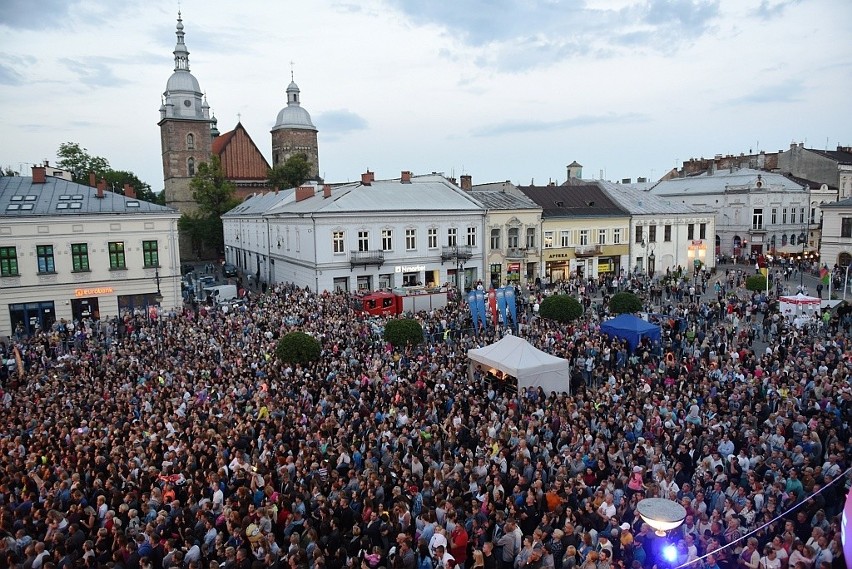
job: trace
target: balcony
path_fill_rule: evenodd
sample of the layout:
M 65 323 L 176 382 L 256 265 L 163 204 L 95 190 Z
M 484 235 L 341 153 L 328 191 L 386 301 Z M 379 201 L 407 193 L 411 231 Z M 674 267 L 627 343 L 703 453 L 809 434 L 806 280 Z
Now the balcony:
M 473 256 L 473 250 L 471 246 L 467 245 L 459 245 L 455 246 L 446 246 L 442 247 L 441 256 L 442 262 L 448 260 L 465 261 L 469 259 Z
M 584 245 L 580 246 L 576 246 L 574 250 L 575 256 L 579 258 L 590 257 L 595 256 L 600 254 L 602 249 L 600 245 Z
M 506 249 L 505 258 L 510 259 L 522 259 L 526 258 L 527 251 L 528 249 L 524 247 L 510 247 Z
M 383 250 L 378 250 L 358 251 L 354 250 L 350 252 L 350 259 L 351 271 L 356 266 L 361 266 L 376 265 L 381 267 L 385 260 Z
M 750 228 L 749 233 L 754 234 L 764 234 L 768 231 L 767 230 L 765 226 L 761 224 L 757 225 L 753 225 L 751 229 Z

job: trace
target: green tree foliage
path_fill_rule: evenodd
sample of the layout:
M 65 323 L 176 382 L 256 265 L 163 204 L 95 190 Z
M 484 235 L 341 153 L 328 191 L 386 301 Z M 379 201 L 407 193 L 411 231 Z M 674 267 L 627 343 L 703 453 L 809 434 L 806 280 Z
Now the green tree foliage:
M 309 179 L 312 166 L 307 157 L 303 152 L 292 156 L 283 163 L 276 166 L 268 170 L 268 182 L 273 188 L 280 189 L 294 188 L 299 186 Z
M 751 291 L 756 292 L 766 291 L 767 284 L 765 275 L 760 274 L 756 274 L 749 276 L 746 280 L 746 286 L 747 290 Z
M 221 216 L 238 205 L 239 201 L 235 196 L 235 185 L 225 178 L 219 157 L 214 155 L 209 162 L 203 162 L 199 164 L 196 174 L 190 184 L 193 194 L 193 199 L 198 203 L 198 211 L 191 214 L 184 214 L 179 221 L 179 228 L 188 234 L 193 244 L 193 249 L 198 253 L 203 245 L 218 252 L 224 251 L 224 237 Z
M 634 313 L 642 310 L 642 302 L 640 298 L 633 294 L 628 292 L 621 292 L 612 296 L 609 302 L 609 307 L 610 311 L 616 314 Z
M 561 323 L 568 323 L 577 319 L 583 314 L 583 307 L 576 299 L 569 295 L 565 294 L 559 294 L 547 297 L 541 303 L 539 313 L 541 317 L 557 321 Z
M 421 325 L 417 320 L 411 319 L 392 319 L 386 325 L 384 331 L 384 339 L 395 347 L 404 347 L 408 345 L 416 345 L 422 343 L 424 339 L 423 329 Z
M 165 205 L 165 199 L 164 192 L 154 193 L 149 184 L 142 181 L 131 171 L 117 170 L 111 169 L 108 159 L 98 156 L 91 155 L 87 149 L 74 142 L 61 143 L 57 152 L 58 160 L 58 166 L 71 172 L 73 182 L 88 185 L 90 181 L 88 173 L 93 172 L 98 180 L 105 179 L 109 190 L 122 195 L 125 193 L 124 185 L 129 184 L 135 191 L 138 199 L 156 204 Z
M 279 361 L 290 364 L 300 364 L 304 365 L 316 361 L 320 358 L 321 350 L 321 345 L 314 337 L 302 332 L 295 331 L 287 334 L 280 339 L 276 347 L 275 354 Z

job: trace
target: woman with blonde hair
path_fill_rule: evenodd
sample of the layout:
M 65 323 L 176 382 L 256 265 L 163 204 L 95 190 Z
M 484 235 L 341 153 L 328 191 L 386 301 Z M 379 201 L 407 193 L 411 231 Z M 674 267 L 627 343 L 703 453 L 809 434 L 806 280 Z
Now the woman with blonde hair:
M 481 550 L 477 549 L 473 551 L 472 557 L 473 559 L 472 569 L 484 569 L 485 565 L 484 556 Z

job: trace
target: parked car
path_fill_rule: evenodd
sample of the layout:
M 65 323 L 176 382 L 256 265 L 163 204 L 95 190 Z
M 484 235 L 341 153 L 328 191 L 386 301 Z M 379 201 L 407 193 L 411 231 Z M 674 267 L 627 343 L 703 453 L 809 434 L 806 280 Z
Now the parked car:
M 226 262 L 223 266 L 223 275 L 227 278 L 234 277 L 238 276 L 238 268 L 234 265 Z

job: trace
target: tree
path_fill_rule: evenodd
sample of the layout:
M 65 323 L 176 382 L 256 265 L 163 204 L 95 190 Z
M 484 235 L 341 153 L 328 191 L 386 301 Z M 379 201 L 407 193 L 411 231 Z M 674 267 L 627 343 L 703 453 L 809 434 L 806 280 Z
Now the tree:
M 321 353 L 321 345 L 314 337 L 302 332 L 295 331 L 287 334 L 280 339 L 276 347 L 275 354 L 279 361 L 285 363 L 300 364 L 304 365 L 319 360 Z
M 235 207 L 239 204 L 239 200 L 235 198 L 235 185 L 225 178 L 219 157 L 214 154 L 209 162 L 203 162 L 199 164 L 197 171 L 190 184 L 193 198 L 198 205 L 198 211 L 191 214 L 183 214 L 179 222 L 179 228 L 188 233 L 193 245 L 193 249 L 199 253 L 204 246 L 219 252 L 224 250 L 224 236 L 221 216 Z
M 57 153 L 58 159 L 58 166 L 71 172 L 73 182 L 89 185 L 89 173 L 93 172 L 98 180 L 102 178 L 106 180 L 108 189 L 113 192 L 124 195 L 124 187 L 127 183 L 134 189 L 138 199 L 165 206 L 165 197 L 164 192 L 154 193 L 149 184 L 142 181 L 131 171 L 113 170 L 106 158 L 90 155 L 88 150 L 73 142 L 61 143 Z
M 273 188 L 280 189 L 294 188 L 299 186 L 309 179 L 312 165 L 308 160 L 307 155 L 303 153 L 299 153 L 292 156 L 283 163 L 276 166 L 268 170 L 268 182 Z
M 767 286 L 766 277 L 761 274 L 756 274 L 749 276 L 746 280 L 746 286 L 747 290 L 754 292 L 761 292 L 766 291 Z
M 576 299 L 569 295 L 565 294 L 560 294 L 547 297 L 542 301 L 539 312 L 541 317 L 553 320 L 562 323 L 568 323 L 577 319 L 583 314 L 584 310 L 581 304 Z
M 417 320 L 411 319 L 392 319 L 386 325 L 384 331 L 384 339 L 395 347 L 404 347 L 408 345 L 417 345 L 423 342 L 424 338 L 423 330 L 421 325 Z
M 641 311 L 643 305 L 641 299 L 634 294 L 627 292 L 621 292 L 612 296 L 609 302 L 609 307 L 610 311 L 616 314 L 633 313 Z
M 12 177 L 20 175 L 18 171 L 13 170 L 11 166 L 7 166 L 0 169 L 0 176 Z

